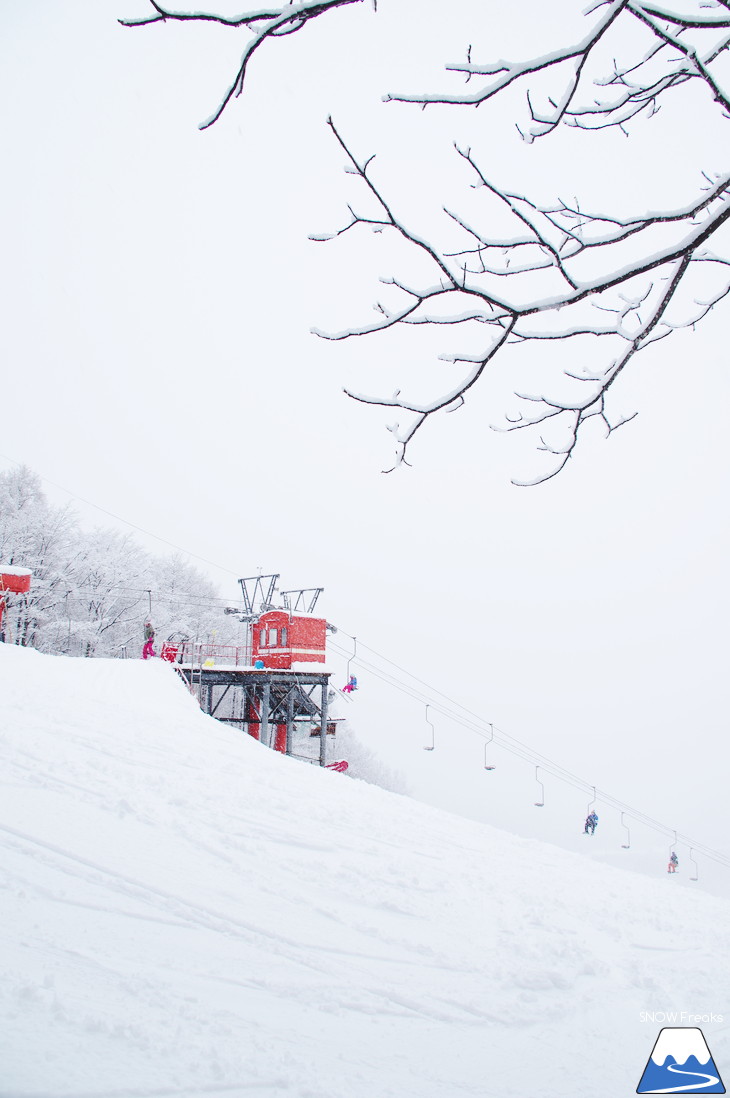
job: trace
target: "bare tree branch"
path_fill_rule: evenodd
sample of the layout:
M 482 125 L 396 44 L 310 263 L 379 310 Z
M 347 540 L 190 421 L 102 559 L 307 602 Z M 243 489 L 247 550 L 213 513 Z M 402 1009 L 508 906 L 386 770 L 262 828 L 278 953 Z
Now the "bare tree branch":
M 468 78 L 491 75 L 495 78 L 479 91 L 448 94 L 389 94 L 383 99 L 427 106 L 435 104 L 477 106 L 488 101 L 517 81 L 571 63 L 572 69 L 559 96 L 551 100 L 552 112 L 537 111 L 528 88 L 527 95 L 532 125 L 523 135 L 529 141 L 549 133 L 562 122 L 594 128 L 624 125 L 639 113 L 655 111 L 659 97 L 669 89 L 693 78 L 702 80 L 717 103 L 727 110 L 729 101 L 709 67 L 730 45 L 730 36 L 705 48 L 704 55 L 698 46 L 686 42 L 679 36 L 687 31 L 714 34 L 730 26 L 725 0 L 717 0 L 713 6 L 718 14 L 699 17 L 680 15 L 641 0 L 614 0 L 594 6 L 585 13 L 588 18 L 598 11 L 601 15 L 579 41 L 521 62 L 498 61 L 484 66 L 471 62 L 473 45 L 468 46 L 466 63 L 446 65 L 445 71 L 466 74 Z M 617 89 L 618 93 L 613 101 L 592 100 L 589 106 L 577 106 L 576 101 L 585 82 L 588 99 L 592 87 L 601 86 L 602 82 L 588 75 L 588 64 L 599 47 L 628 20 L 640 24 L 652 37 L 652 44 L 638 63 L 616 68 L 602 86 Z M 674 52 L 671 71 L 654 76 L 648 75 L 661 50 Z
M 507 353 L 510 344 L 591 336 L 616 337 L 624 346 L 604 370 L 584 377 L 566 371 L 564 376 L 590 387 L 578 400 L 558 400 L 545 394 L 520 394 L 522 400 L 540 406 L 535 415 L 508 420 L 506 431 L 534 428 L 549 421 L 567 427 L 567 443 L 554 447 L 541 435 L 539 449 L 558 459 L 546 473 L 518 484 L 535 484 L 551 478 L 566 467 L 586 423 L 598 417 L 608 435 L 634 417 L 628 415 L 613 423 L 606 410 L 605 396 L 637 352 L 679 327 L 693 324 L 729 292 L 727 286 L 706 301 L 696 301 L 699 311 L 690 321 L 669 321 L 666 313 L 691 262 L 717 262 L 704 246 L 730 218 L 730 177 L 724 176 L 700 197 L 676 210 L 623 220 L 609 215 L 592 215 L 564 204 L 544 210 L 524 197 L 505 193 L 487 180 L 470 150 L 456 150 L 487 192 L 504 204 L 519 228 L 510 243 L 494 240 L 453 211 L 444 210 L 472 243 L 455 253 L 446 253 L 419 237 L 396 215 L 369 170 L 374 160 L 359 161 L 330 119 L 331 129 L 347 158 L 349 171 L 360 178 L 384 215 L 376 220 L 429 257 L 438 272 L 439 282 L 415 291 L 394 279 L 386 280 L 406 294 L 409 302 L 400 310 L 376 307 L 382 319 L 371 325 L 328 335 L 315 331 L 326 338 L 339 339 L 372 334 L 403 324 L 454 324 L 477 320 L 490 330 L 489 345 L 480 356 L 442 355 L 442 359 L 470 367 L 460 382 L 429 402 L 409 400 L 398 391 L 391 397 L 379 397 L 346 389 L 347 394 L 362 403 L 398 408 L 413 416 L 407 427 L 396 422 L 388 426 L 396 441 L 396 465 L 407 462 L 408 446 L 430 415 L 458 405 L 497 355 Z M 551 269 L 560 276 L 564 287 L 556 293 L 520 301 L 519 296 L 495 293 L 490 285 L 494 277 L 516 283 L 521 275 Z M 637 258 L 618 267 L 614 261 L 614 249 L 660 226 L 677 230 L 675 238 L 650 251 L 639 244 Z M 588 281 L 580 280 L 568 266 L 588 249 L 607 251 L 605 273 Z M 481 307 L 445 317 L 429 313 L 427 306 L 450 295 L 477 299 Z M 497 249 L 512 256 L 533 246 L 542 258 L 526 258 L 511 268 L 493 269 L 483 258 Z M 605 316 L 603 321 L 570 318 L 573 310 L 586 302 Z M 479 265 L 462 265 L 460 279 L 448 260 L 466 255 L 479 258 Z M 551 324 L 563 317 L 557 330 L 529 328 L 535 318 L 545 315 Z M 598 234 L 586 243 L 564 221 Z M 371 224 L 374 218 L 360 218 L 350 207 L 352 219 L 347 228 Z M 557 232 L 557 244 L 549 237 Z
M 233 18 L 209 13 L 174 12 L 164 8 L 155 0 L 149 0 L 156 14 L 143 19 L 131 20 L 119 20 L 121 25 L 132 27 L 144 26 L 159 22 L 173 21 L 194 22 L 214 22 L 228 27 L 239 28 L 244 27 L 253 33 L 243 52 L 240 64 L 233 81 L 217 108 L 206 121 L 198 126 L 202 131 L 216 122 L 232 99 L 242 94 L 248 65 L 253 55 L 267 39 L 295 32 L 302 29 L 309 20 L 316 18 L 337 7 L 362 2 L 362 0 L 301 0 L 297 2 L 283 3 L 270 9 L 256 9 Z
M 407 462 L 408 447 L 425 422 L 438 412 L 454 412 L 496 360 L 512 363 L 514 349 L 564 341 L 572 351 L 586 349 L 586 362 L 572 361 L 531 387 L 516 379 L 513 390 L 525 410 L 509 415 L 495 431 L 535 430 L 549 466 L 536 477 L 514 483 L 535 484 L 555 477 L 569 462 L 587 423 L 600 424 L 607 437 L 635 415 L 614 416 L 606 404 L 610 390 L 639 353 L 683 327 L 693 327 L 730 294 L 730 262 L 726 226 L 730 218 L 730 169 L 724 141 L 717 142 L 719 164 L 697 166 L 692 192 L 679 204 L 664 199 L 663 179 L 656 177 L 650 202 L 638 197 L 629 213 L 574 199 L 537 200 L 534 185 L 504 188 L 494 178 L 495 157 L 483 168 L 484 156 L 465 143 L 454 146 L 471 194 L 462 207 L 459 181 L 441 206 L 447 241 L 429 238 L 407 197 L 386 195 L 375 156 L 359 160 L 330 116 L 327 123 L 361 192 L 362 214 L 355 203 L 348 204 L 344 225 L 311 240 L 356 239 L 360 230 L 379 234 L 384 244 L 395 239 L 426 273 L 411 279 L 391 274 L 382 280 L 389 293 L 375 302 L 373 322 L 332 332 L 312 329 L 320 338 L 339 341 L 419 326 L 475 340 L 477 346 L 443 352 L 437 358 L 453 367 L 441 392 L 413 400 L 399 387 L 390 397 L 345 389 L 356 402 L 401 410 L 407 421 L 388 424 L 396 446 L 395 466 Z M 730 0 L 676 0 L 670 7 L 654 0 L 599 0 L 584 11 L 585 34 L 566 33 L 563 41 L 528 59 L 473 61 L 477 48 L 470 42 L 464 63 L 445 65 L 445 71 L 465 77 L 470 88 L 451 94 L 389 94 L 383 99 L 420 105 L 479 106 L 512 87 L 523 86 L 530 122 L 517 127 L 529 143 L 564 125 L 578 131 L 618 129 L 635 143 L 636 118 L 649 119 L 678 95 L 697 88 L 686 117 L 702 102 L 706 118 L 723 126 L 730 116 L 726 61 L 730 44 Z M 124 25 L 206 20 L 250 33 L 235 79 L 205 128 L 217 120 L 231 99 L 242 92 L 249 60 L 266 39 L 300 30 L 308 20 L 356 0 L 301 0 L 248 11 L 235 17 L 170 11 L 150 0 L 153 15 Z M 633 167 L 630 143 L 625 165 L 614 174 L 625 186 Z

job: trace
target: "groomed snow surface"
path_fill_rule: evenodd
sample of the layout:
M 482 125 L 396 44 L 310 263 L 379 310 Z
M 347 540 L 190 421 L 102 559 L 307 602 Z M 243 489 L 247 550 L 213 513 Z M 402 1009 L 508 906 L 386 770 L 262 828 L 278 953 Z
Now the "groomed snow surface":
M 730 1001 L 730 904 L 705 894 L 675 889 L 672 879 L 652 880 L 448 814 L 338 774 L 282 757 L 201 713 L 172 668 L 160 661 L 73 660 L 0 645 L 0 741 L 3 757 L 0 808 L 0 1095 L 4 1098 L 152 1098 L 157 1095 L 313 1098 L 618 1097 L 633 1095 L 661 1026 L 641 1021 L 641 1011 L 726 1012 Z M 730 1045 L 726 1023 L 702 1026 L 719 1069 L 730 1075 Z

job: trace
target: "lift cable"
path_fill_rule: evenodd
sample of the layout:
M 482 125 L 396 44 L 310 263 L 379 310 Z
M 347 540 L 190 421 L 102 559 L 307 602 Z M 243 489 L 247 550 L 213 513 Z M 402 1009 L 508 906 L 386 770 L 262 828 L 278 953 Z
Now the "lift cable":
M 662 834 L 675 836 L 675 842 L 690 845 L 692 852 L 697 851 L 730 868 L 730 857 L 677 833 L 672 829 L 590 784 L 547 757 L 542 755 L 459 703 L 431 686 L 407 670 L 353 637 L 344 630 L 337 630 L 385 663 L 406 675 L 414 682 L 427 689 L 428 694 L 408 686 L 395 675 L 384 673 L 358 656 L 356 661 L 372 674 L 405 694 L 426 704 L 483 738 L 492 742 L 515 755 L 542 768 L 565 783 L 587 792 L 593 791 L 594 798 Z M 174 543 L 88 500 L 45 476 L 38 474 L 42 480 L 83 503 L 187 556 L 198 560 L 232 576 L 237 576 L 236 572 Z M 462 716 L 429 700 L 434 694 L 467 716 Z M 223 599 L 202 596 L 191 596 L 210 603 L 227 601 Z M 340 655 L 354 662 L 355 654 L 348 654 L 331 642 Z M 21 469 L 22 464 L 4 454 L 0 454 L 7 461 Z M 139 597 L 148 593 L 147 587 L 134 590 Z M 167 596 L 166 601 L 175 601 L 172 596 Z M 126 588 L 129 594 L 135 589 Z
M 685 845 L 730 869 L 730 856 L 700 843 L 668 826 L 576 775 L 552 759 L 538 752 L 409 672 L 362 642 L 358 640 L 358 651 L 366 650 L 378 659 L 406 675 L 411 682 L 404 681 L 397 675 L 384 670 L 358 654 L 357 663 L 371 675 L 409 697 L 429 707 L 469 731 L 549 773 L 564 783 L 592 796 L 592 803 L 598 801 L 664 836 L 676 837 L 674 841 Z M 353 657 L 330 638 L 330 647 L 344 658 Z M 346 631 L 338 627 L 338 633 L 351 638 Z M 441 698 L 446 704 L 434 700 L 434 696 Z

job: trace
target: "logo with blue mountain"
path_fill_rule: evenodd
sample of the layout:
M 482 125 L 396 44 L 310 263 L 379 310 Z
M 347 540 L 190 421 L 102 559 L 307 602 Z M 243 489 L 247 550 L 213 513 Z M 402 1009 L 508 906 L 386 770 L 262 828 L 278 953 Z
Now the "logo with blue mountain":
M 668 1028 L 661 1029 L 637 1089 L 637 1094 L 726 1094 L 725 1088 L 703 1034 L 699 1028 Z

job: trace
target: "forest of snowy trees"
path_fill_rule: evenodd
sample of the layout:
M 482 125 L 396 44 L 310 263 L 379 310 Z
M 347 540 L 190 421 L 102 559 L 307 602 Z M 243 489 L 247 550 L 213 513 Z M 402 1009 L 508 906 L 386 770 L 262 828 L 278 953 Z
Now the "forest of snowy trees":
M 31 570 L 33 577 L 29 594 L 6 596 L 5 642 L 36 648 L 43 652 L 81 656 L 138 656 L 143 642 L 143 624 L 149 616 L 155 628 L 158 643 L 179 632 L 191 637 L 225 644 L 239 639 L 240 623 L 223 613 L 225 604 L 212 584 L 202 573 L 176 555 L 154 556 L 144 551 L 131 536 L 108 529 L 83 530 L 72 509 L 50 506 L 42 490 L 40 478 L 26 467 L 0 474 L 0 563 Z

